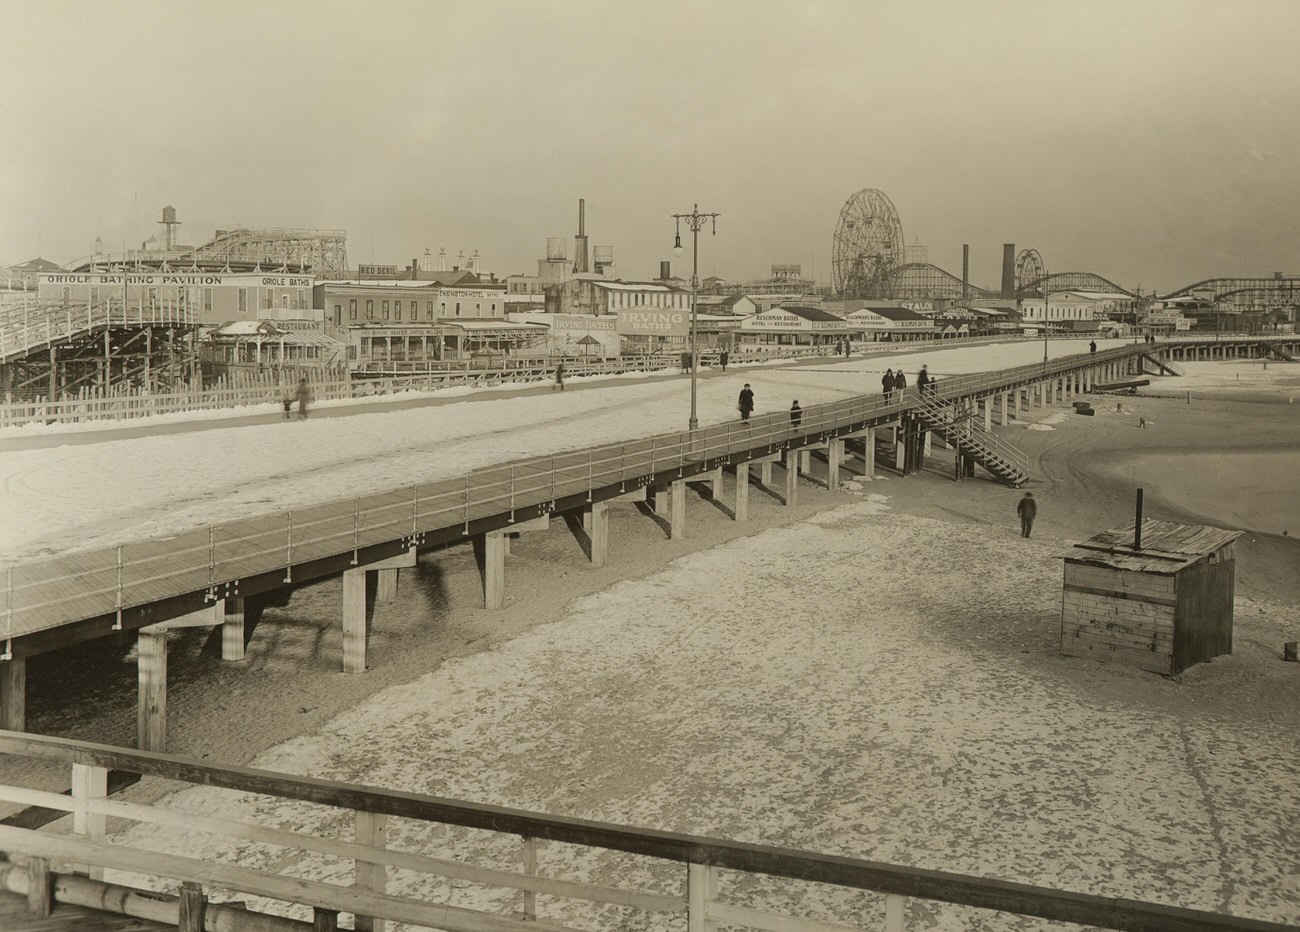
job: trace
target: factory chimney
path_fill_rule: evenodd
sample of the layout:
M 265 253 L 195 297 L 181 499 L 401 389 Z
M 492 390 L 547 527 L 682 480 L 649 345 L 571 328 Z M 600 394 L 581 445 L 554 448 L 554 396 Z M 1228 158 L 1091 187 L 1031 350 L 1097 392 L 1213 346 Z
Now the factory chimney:
M 670 268 L 671 264 L 670 261 L 665 261 L 661 260 L 660 265 L 660 270 L 659 279 L 666 282 L 671 276 Z
M 1002 268 L 1001 294 L 1002 298 L 1015 298 L 1015 244 L 1004 244 L 1004 248 Z
M 962 277 L 962 297 L 963 301 L 968 300 L 970 292 L 969 285 L 969 270 L 970 248 L 969 244 L 963 244 Z
M 588 242 L 585 230 L 585 199 L 579 198 L 579 228 L 575 240 L 575 260 L 573 268 L 574 273 L 585 273 L 589 271 L 588 258 Z

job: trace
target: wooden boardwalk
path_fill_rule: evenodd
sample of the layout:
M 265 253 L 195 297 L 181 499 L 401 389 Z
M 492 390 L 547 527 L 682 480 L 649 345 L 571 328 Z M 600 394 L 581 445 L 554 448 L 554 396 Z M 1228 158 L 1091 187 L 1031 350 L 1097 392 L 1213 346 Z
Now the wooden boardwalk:
M 0 891 L 0 930 L 7 932 L 161 932 L 165 930 L 174 930 L 174 927 L 146 920 L 64 904 L 57 904 L 48 918 L 37 918 L 29 911 L 26 897 L 6 891 Z

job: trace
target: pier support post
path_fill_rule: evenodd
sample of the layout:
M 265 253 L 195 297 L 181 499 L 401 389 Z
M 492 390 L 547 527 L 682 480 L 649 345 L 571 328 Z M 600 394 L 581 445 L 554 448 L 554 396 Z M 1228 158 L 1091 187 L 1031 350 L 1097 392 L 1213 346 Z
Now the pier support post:
M 25 659 L 17 658 L 6 661 L 0 661 L 0 729 L 15 731 L 25 731 L 25 704 L 26 684 Z
M 685 535 L 686 499 L 687 485 L 685 480 L 680 479 L 672 482 L 671 493 L 670 539 L 682 539 Z
M 507 531 L 493 531 L 485 533 L 483 552 L 484 596 L 484 608 L 489 609 L 501 609 L 504 603 L 505 575 L 505 560 L 508 546 Z
M 827 455 L 828 459 L 828 488 L 833 491 L 839 489 L 841 467 L 844 457 L 845 440 L 836 438 L 828 441 Z
M 1022 403 L 1024 389 L 1018 388 L 1014 393 L 1014 415 L 1017 420 L 1022 419 Z
M 735 464 L 735 497 L 734 520 L 738 522 L 748 521 L 750 467 L 748 461 Z
M 348 673 L 363 673 L 366 666 L 367 636 L 366 588 L 367 574 L 365 568 L 344 570 L 342 595 L 343 605 L 343 672 Z
M 236 661 L 244 659 L 246 650 L 245 643 L 245 601 L 243 597 L 229 597 L 218 602 L 218 608 L 222 630 L 222 659 L 226 661 Z
M 723 483 L 723 469 L 721 466 L 707 474 L 705 478 L 710 484 L 710 496 L 712 500 L 717 501 L 722 500 Z
M 805 474 L 809 474 L 811 471 L 811 450 L 807 449 L 802 449 L 800 452 L 800 471 Z
M 1008 426 L 1010 418 L 1010 393 L 1001 393 L 1000 398 L 1000 420 L 1001 426 Z
M 864 432 L 864 468 L 866 478 L 871 479 L 875 478 L 876 437 L 874 428 L 867 428 Z
M 166 751 L 167 665 L 167 629 L 159 624 L 139 629 L 137 636 L 138 700 L 137 717 L 137 745 L 140 750 L 162 752 Z
M 382 602 L 396 601 L 398 590 L 398 571 L 395 567 L 377 570 L 376 600 Z
M 772 483 L 772 460 L 766 459 L 760 463 L 760 483 L 766 487 L 770 487 Z
M 984 431 L 992 431 L 992 396 L 983 399 L 981 402 L 983 413 Z
M 602 567 L 606 564 L 608 556 L 609 527 L 608 502 L 593 502 L 584 513 L 586 520 L 591 550 L 590 561 L 593 566 Z
M 670 492 L 668 486 L 653 488 L 653 494 L 654 500 L 653 504 L 654 512 L 658 517 L 668 517 L 670 513 Z
M 785 506 L 794 506 L 797 502 L 797 484 L 799 472 L 800 451 L 792 449 L 786 451 L 784 463 L 786 472 L 785 493 Z

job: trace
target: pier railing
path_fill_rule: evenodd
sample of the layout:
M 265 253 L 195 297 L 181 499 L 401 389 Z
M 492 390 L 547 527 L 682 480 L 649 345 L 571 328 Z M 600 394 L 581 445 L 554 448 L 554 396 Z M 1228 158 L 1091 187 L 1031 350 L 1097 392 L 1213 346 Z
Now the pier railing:
M 76 334 L 106 326 L 132 326 L 163 325 L 190 327 L 196 322 L 196 313 L 192 307 L 175 303 L 133 303 L 110 299 L 94 303 L 80 304 L 17 304 L 0 308 L 0 361 L 25 354 Z
M 789 932 L 842 932 L 869 927 L 893 932 L 933 926 L 936 912 L 963 907 L 1094 927 L 1139 932 L 1297 932 L 1292 926 L 1195 910 L 787 848 L 548 815 L 540 813 L 67 740 L 0 731 L 0 754 L 70 768 L 71 795 L 0 784 L 0 801 L 73 815 L 70 835 L 0 825 L 0 845 L 13 866 L 0 865 L 0 887 L 26 896 L 39 914 L 60 901 L 113 909 L 192 932 L 221 928 L 255 928 L 269 932 L 337 929 L 340 912 L 355 915 L 354 928 L 374 928 L 384 920 L 459 932 L 552 932 L 639 927 L 659 916 L 693 932 L 729 927 Z M 106 797 L 108 770 L 147 777 L 155 787 L 213 787 L 231 791 L 239 814 L 216 817 L 185 807 L 184 799 L 146 803 Z M 172 853 L 170 840 L 151 841 L 161 835 L 197 843 L 202 856 Z M 103 883 L 104 869 L 129 872 L 130 886 Z M 135 826 L 168 831 L 132 832 Z
M 342 557 L 357 565 L 362 549 L 399 543 L 404 550 L 498 528 L 562 507 L 608 499 L 667 477 L 686 478 L 776 451 L 806 446 L 891 421 L 915 408 L 915 397 L 897 393 L 890 399 L 868 394 L 806 408 L 797 427 L 783 412 L 698 429 L 629 440 L 486 467 L 463 476 L 418 483 L 380 492 L 182 531 L 164 539 L 140 541 L 0 567 L 0 639 L 8 641 L 84 619 L 111 617 L 122 628 L 124 611 L 183 596 L 196 603 L 153 622 L 200 609 L 252 577 L 272 573 L 288 582 L 303 578 L 303 563 Z M 994 372 L 944 378 L 931 397 L 947 402 L 990 395 L 1146 352 L 1142 346 L 1127 346 Z

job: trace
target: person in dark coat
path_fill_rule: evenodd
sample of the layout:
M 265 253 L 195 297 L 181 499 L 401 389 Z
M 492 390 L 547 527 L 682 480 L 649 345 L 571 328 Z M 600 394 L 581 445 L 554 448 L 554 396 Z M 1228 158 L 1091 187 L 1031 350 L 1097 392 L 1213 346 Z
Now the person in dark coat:
M 927 388 L 930 383 L 930 377 L 926 365 L 923 365 L 918 374 L 916 384 L 920 393 L 925 394 Z
M 895 377 L 892 369 L 887 369 L 882 379 L 883 394 L 887 403 L 888 403 L 895 386 Z
M 725 372 L 729 361 L 729 354 L 724 348 L 719 355 L 719 361 L 723 372 Z
M 1021 533 L 1023 538 L 1030 538 L 1033 524 L 1036 517 L 1037 507 L 1032 492 L 1026 492 L 1018 504 L 1017 511 L 1021 524 Z
M 1097 345 L 1095 341 L 1090 341 L 1089 347 L 1090 349 L 1090 354 L 1095 354 L 1097 350 Z
M 563 391 L 564 389 L 564 366 L 562 361 L 557 364 L 555 375 L 555 385 L 553 389 L 558 388 L 558 390 Z
M 298 419 L 307 419 L 307 408 L 308 402 L 311 396 L 311 392 L 306 379 L 301 379 L 295 394 L 298 404 Z
M 901 397 L 903 391 L 907 386 L 907 380 L 904 372 L 901 369 L 896 372 L 894 388 L 899 392 Z
M 754 408 L 754 395 L 749 383 L 746 383 L 739 394 L 738 407 L 741 415 L 741 419 L 747 421 Z
M 793 429 L 797 430 L 800 427 L 803 413 L 798 401 L 794 399 L 790 411 L 790 418 Z

